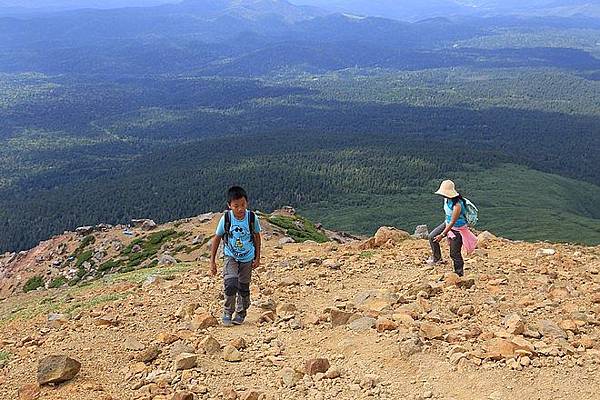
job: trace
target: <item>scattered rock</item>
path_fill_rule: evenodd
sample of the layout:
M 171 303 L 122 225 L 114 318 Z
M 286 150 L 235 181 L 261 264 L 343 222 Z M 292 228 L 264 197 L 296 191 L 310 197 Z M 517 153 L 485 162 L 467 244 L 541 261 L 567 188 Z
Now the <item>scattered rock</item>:
M 341 311 L 337 309 L 332 309 L 330 312 L 330 316 L 332 327 L 336 327 L 346 325 L 353 314 L 348 312 Z
M 41 360 L 38 366 L 37 375 L 37 380 L 39 385 L 43 385 L 53 383 L 60 383 L 68 381 L 74 378 L 79 373 L 81 366 L 79 362 L 65 355 L 51 355 Z
M 192 320 L 192 326 L 194 330 L 201 330 L 218 325 L 218 321 L 212 314 L 208 313 L 195 314 Z
M 139 361 L 145 363 L 149 363 L 156 359 L 159 355 L 160 354 L 160 350 L 157 345 L 152 345 L 147 348 L 138 354 L 135 358 L 136 361 Z
M 280 376 L 282 383 L 283 387 L 291 388 L 297 385 L 297 383 L 301 381 L 305 374 L 301 372 L 289 367 L 284 367 L 280 372 Z
M 428 239 L 429 235 L 428 226 L 426 225 L 418 225 L 415 230 L 414 235 L 413 233 L 413 238 L 418 239 Z
M 377 320 L 376 324 L 376 328 L 378 332 L 392 331 L 397 329 L 398 325 L 394 322 L 386 318 L 381 318 L 381 317 Z
M 160 266 L 169 265 L 173 265 L 177 264 L 177 260 L 172 256 L 170 255 L 164 254 L 159 257 L 158 265 Z
M 188 353 L 181 353 L 175 360 L 175 369 L 176 371 L 181 370 L 186 370 L 194 368 L 197 364 L 197 356 L 196 354 Z
M 324 358 L 317 358 L 306 361 L 305 366 L 305 372 L 309 375 L 314 375 L 318 373 L 326 373 L 329 368 L 330 368 L 330 364 L 328 360 Z
M 477 247 L 480 248 L 487 248 L 493 241 L 497 240 L 497 237 L 488 231 L 485 231 L 478 235 Z
M 124 348 L 127 350 L 136 351 L 140 351 L 142 350 L 146 347 L 136 339 L 131 337 L 129 337 L 125 339 L 124 344 Z
M 172 398 L 172 400 L 194 400 L 194 396 L 193 393 L 189 392 L 177 392 Z
M 441 339 L 443 336 L 443 332 L 442 328 L 438 325 L 433 323 L 427 322 L 423 322 L 420 326 L 420 331 L 424 338 L 429 339 L 429 340 L 436 339 Z
M 377 319 L 370 317 L 362 317 L 353 321 L 349 324 L 349 328 L 354 331 L 359 332 L 363 332 L 368 331 L 373 328 L 375 327 Z
M 40 394 L 40 389 L 39 385 L 35 384 L 29 384 L 20 388 L 18 392 L 19 400 L 36 400 L 39 398 Z
M 239 397 L 240 400 L 259 400 L 263 393 L 262 391 L 254 390 L 249 390 L 242 392 Z
M 209 355 L 213 355 L 219 353 L 221 350 L 221 346 L 220 344 L 215 338 L 211 336 L 207 336 L 200 342 L 200 346 L 204 351 L 205 353 Z
M 222 356 L 225 361 L 230 362 L 239 362 L 242 360 L 241 353 L 234 346 L 230 345 L 226 345 L 224 349 L 223 348 L 223 352 Z
M 566 339 L 567 337 L 566 333 L 555 323 L 552 321 L 546 320 L 542 320 L 538 322 L 538 329 L 541 334 L 545 337 L 554 338 L 556 339 L 561 338 Z
M 522 319 L 518 313 L 514 313 L 509 315 L 504 319 L 503 324 L 507 331 L 509 333 L 513 335 L 522 335 L 525 331 L 525 325 Z

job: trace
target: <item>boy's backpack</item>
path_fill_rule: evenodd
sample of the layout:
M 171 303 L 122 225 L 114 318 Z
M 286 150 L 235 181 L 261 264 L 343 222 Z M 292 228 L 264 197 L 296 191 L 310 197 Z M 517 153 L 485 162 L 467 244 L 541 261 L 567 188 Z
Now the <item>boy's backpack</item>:
M 478 208 L 469 199 L 465 198 L 463 198 L 465 207 L 464 206 L 463 212 L 466 220 L 469 226 L 475 226 L 478 222 Z
M 226 246 L 229 244 L 229 238 L 231 226 L 231 215 L 230 210 L 224 211 L 224 231 L 223 240 Z M 256 220 L 256 216 L 254 212 L 249 211 L 248 221 L 251 239 L 252 244 L 254 245 L 254 236 Z

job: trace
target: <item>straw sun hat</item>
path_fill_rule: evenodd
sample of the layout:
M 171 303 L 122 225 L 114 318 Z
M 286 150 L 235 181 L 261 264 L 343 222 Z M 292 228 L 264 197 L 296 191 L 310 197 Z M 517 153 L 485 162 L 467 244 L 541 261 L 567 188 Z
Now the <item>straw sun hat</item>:
M 453 198 L 459 196 L 459 193 L 456 191 L 454 182 L 450 180 L 446 180 L 441 183 L 439 190 L 434 193 L 448 198 Z

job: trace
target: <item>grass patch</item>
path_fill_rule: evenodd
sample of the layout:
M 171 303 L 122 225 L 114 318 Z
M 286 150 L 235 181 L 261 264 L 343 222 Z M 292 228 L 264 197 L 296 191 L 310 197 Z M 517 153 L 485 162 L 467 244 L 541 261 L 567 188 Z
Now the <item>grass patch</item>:
M 36 290 L 41 287 L 44 287 L 44 281 L 42 277 L 38 275 L 38 276 L 31 277 L 25 284 L 23 288 L 23 291 L 27 293 L 31 291 Z
M 0 367 L 4 367 L 8 362 L 10 360 L 11 354 L 8 352 L 3 350 L 1 351 L 0 352 Z
M 116 301 L 124 299 L 130 296 L 132 293 L 113 293 L 109 294 L 103 295 L 98 296 L 86 301 L 69 305 L 63 312 L 67 314 L 72 314 L 76 311 L 80 311 L 90 309 L 102 304 Z
M 326 235 L 318 230 L 314 223 L 307 219 L 297 215 L 293 216 L 282 216 L 276 215 L 268 218 L 269 222 L 285 230 L 287 235 L 294 239 L 297 242 L 304 242 L 310 240 L 320 243 L 324 243 L 329 241 Z
M 374 256 L 374 252 L 370 251 L 364 251 L 360 253 L 359 257 L 362 259 L 369 259 L 373 257 Z
M 49 288 L 57 288 L 61 287 L 67 283 L 67 278 L 61 275 L 54 278 L 52 280 L 49 285 Z

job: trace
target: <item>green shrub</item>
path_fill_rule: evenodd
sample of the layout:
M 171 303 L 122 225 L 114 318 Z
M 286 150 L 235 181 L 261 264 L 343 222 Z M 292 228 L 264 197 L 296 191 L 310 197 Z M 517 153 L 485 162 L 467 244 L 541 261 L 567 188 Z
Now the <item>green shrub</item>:
M 23 288 L 24 293 L 25 292 L 29 292 L 37 289 L 44 286 L 44 281 L 42 277 L 40 276 L 34 276 L 29 279 L 25 284 Z
M 61 275 L 54 278 L 52 280 L 49 285 L 50 288 L 58 288 L 63 286 L 67 281 L 66 277 L 65 277 Z
M 98 267 L 98 271 L 101 272 L 103 272 L 118 268 L 120 264 L 118 261 L 112 260 L 110 260 L 102 264 Z
M 286 234 L 292 238 L 297 242 L 303 242 L 310 240 L 320 243 L 328 242 L 329 240 L 326 235 L 319 231 L 314 223 L 300 216 L 295 216 L 289 217 L 276 215 L 278 216 L 271 216 L 268 220 L 270 223 L 286 230 Z
M 77 257 L 77 261 L 75 266 L 78 268 L 82 266 L 86 261 L 90 261 L 93 256 L 93 252 L 90 250 L 86 250 Z

